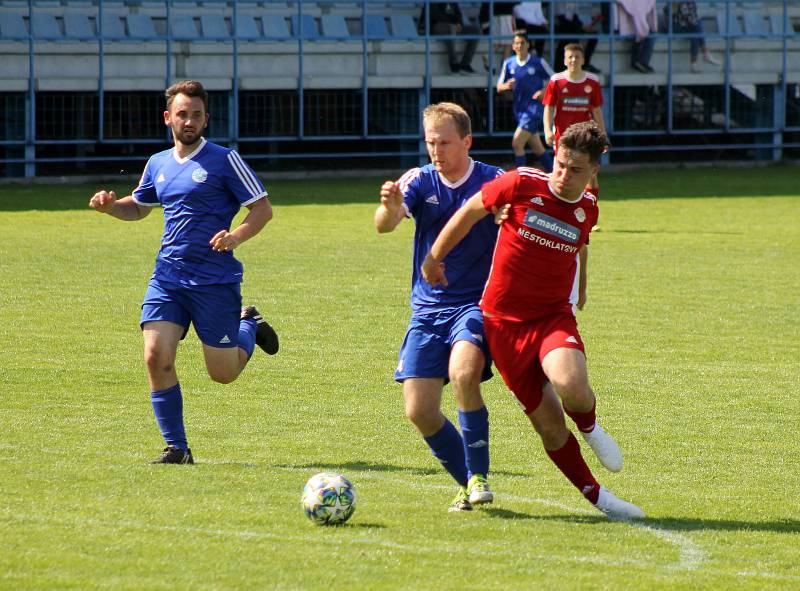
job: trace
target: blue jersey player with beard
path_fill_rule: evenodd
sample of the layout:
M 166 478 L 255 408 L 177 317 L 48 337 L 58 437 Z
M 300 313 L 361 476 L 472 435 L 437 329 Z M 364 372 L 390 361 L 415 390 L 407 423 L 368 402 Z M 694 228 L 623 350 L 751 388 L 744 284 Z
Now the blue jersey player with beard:
M 512 141 L 515 166 L 526 166 L 525 148 L 530 146 L 535 159 L 540 162 L 545 172 L 551 172 L 553 167 L 553 157 L 546 149 L 539 136 L 543 129 L 543 119 L 544 107 L 541 100 L 553 71 L 544 59 L 529 52 L 530 44 L 525 34 L 518 33 L 513 36 L 512 48 L 516 55 L 505 60 L 497 85 L 498 92 L 513 91 L 513 110 L 517 125 Z
M 142 303 L 141 326 L 144 337 L 144 354 L 155 417 L 167 446 L 153 464 L 193 464 L 194 460 L 187 442 L 183 417 L 183 398 L 175 367 L 177 348 L 192 323 L 203 346 L 206 368 L 213 381 L 226 384 L 235 380 L 247 364 L 257 343 L 269 355 L 278 351 L 278 336 L 254 306 L 241 307 L 240 285 L 244 270 L 232 251 L 260 231 L 272 217 L 272 208 L 262 183 L 237 152 L 206 141 L 201 135 L 208 122 L 208 96 L 200 82 L 184 81 L 175 84 L 166 90 L 167 109 L 164 113 L 164 122 L 172 131 L 174 147 L 150 157 L 138 186 L 131 195 L 118 200 L 113 191 L 99 190 L 89 201 L 90 208 L 125 221 L 134 221 L 146 217 L 155 206 L 162 205 L 164 213 L 164 231 L 154 270 Z M 232 220 L 243 205 L 250 211 L 236 229 L 231 229 Z
M 454 103 L 440 103 L 427 107 L 423 115 L 425 139 L 431 161 L 428 165 L 410 170 L 397 181 L 386 181 L 381 188 L 381 204 L 375 212 L 375 225 L 379 233 L 392 232 L 405 217 L 413 217 L 415 222 L 411 299 L 412 315 L 400 352 L 394 380 L 402 383 L 406 414 L 421 434 L 433 453 L 460 486 L 450 511 L 471 510 L 473 505 L 493 502 L 493 494 L 488 485 L 489 455 L 489 432 L 488 413 L 481 395 L 480 382 L 491 377 L 491 362 L 483 331 L 483 317 L 478 305 L 489 272 L 498 230 L 491 217 L 478 223 L 444 261 L 448 271 L 449 285 L 433 287 L 423 280 L 420 269 L 425 256 L 442 228 L 458 209 L 486 183 L 501 175 L 502 169 L 472 160 L 469 155 L 472 140 L 470 119 L 464 109 Z M 440 410 L 443 387 L 449 381 L 452 385 L 458 407 L 459 432 Z

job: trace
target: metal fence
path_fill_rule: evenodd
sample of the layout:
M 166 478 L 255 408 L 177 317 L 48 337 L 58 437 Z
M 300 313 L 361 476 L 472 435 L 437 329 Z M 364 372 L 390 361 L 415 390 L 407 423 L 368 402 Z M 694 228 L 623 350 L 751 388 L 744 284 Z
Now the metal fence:
M 250 160 L 268 160 L 271 167 L 339 167 L 342 160 L 370 158 L 364 165 L 392 165 L 424 159 L 420 115 L 423 105 L 444 99 L 462 103 L 472 115 L 477 155 L 504 156 L 514 125 L 509 106 L 494 90 L 499 59 L 491 47 L 511 40 L 494 30 L 493 21 L 482 35 L 432 35 L 426 7 L 437 0 L 382 3 L 365 0 L 341 3 L 300 0 L 284 4 L 295 29 L 277 32 L 259 29 L 257 42 L 290 47 L 299 73 L 295 88 L 247 89 L 240 86 L 239 62 L 242 44 L 254 41 L 253 33 L 240 29 L 239 13 L 256 5 L 273 9 L 276 2 L 193 2 L 200 14 L 214 6 L 223 9 L 228 30 L 209 32 L 199 23 L 200 40 L 175 29 L 173 16 L 187 5 L 179 0 L 163 0 L 164 29 L 143 34 L 131 29 L 122 31 L 127 42 L 164 42 L 163 83 L 166 88 L 175 78 L 174 59 L 182 43 L 201 41 L 223 43 L 230 49 L 230 86 L 210 93 L 212 120 L 207 136 L 215 141 L 236 147 Z M 608 23 L 587 35 L 558 34 L 554 14 L 567 2 L 556 0 L 550 3 L 549 32 L 528 37 L 546 41 L 545 56 L 552 64 L 559 41 L 597 39 L 604 61 L 603 85 L 607 128 L 614 142 L 610 161 L 631 162 L 730 157 L 776 160 L 799 153 L 800 141 L 800 47 L 794 27 L 794 4 L 788 0 L 765 2 L 706 1 L 697 3 L 713 27 L 697 34 L 673 31 L 674 1 L 656 5 L 662 27 L 653 36 L 664 66 L 653 75 L 639 76 L 626 71 L 624 61 L 631 38 L 619 35 Z M 110 30 L 104 14 L 111 2 L 93 3 L 94 18 L 76 34 L 51 10 L 56 2 L 18 1 L 0 2 L 0 43 L 27 43 L 28 89 L 0 92 L 0 177 L 100 170 L 110 161 L 140 167 L 143 156 L 170 140 L 160 120 L 164 102 L 160 91 L 107 89 L 106 51 L 110 44 L 120 42 L 120 31 Z M 69 40 L 94 49 L 98 73 L 95 90 L 41 90 L 36 83 L 42 46 Z M 362 67 L 359 88 L 308 88 L 304 74 L 311 48 L 322 42 L 341 41 L 360 48 Z M 370 61 L 383 41 L 410 42 L 424 55 L 418 88 L 371 87 Z M 486 51 L 487 71 L 463 86 L 456 75 L 437 85 L 436 44 L 448 40 L 460 41 L 478 39 Z M 689 40 L 702 37 L 719 52 L 723 67 L 713 76 L 687 75 L 676 65 Z M 358 26 L 325 36 L 315 28 L 321 12 L 345 6 Z M 385 15 L 375 20 L 375 9 L 407 14 L 420 10 L 413 29 L 401 30 Z M 613 15 L 615 0 L 572 2 L 583 12 L 598 11 Z M 474 19 L 478 5 L 459 3 Z M 748 60 L 752 60 L 753 82 L 747 82 Z M 743 67 L 732 68 L 734 53 Z M 487 3 L 490 13 L 503 3 Z M 772 70 L 764 76 L 765 58 Z M 126 8 L 145 4 L 131 0 Z

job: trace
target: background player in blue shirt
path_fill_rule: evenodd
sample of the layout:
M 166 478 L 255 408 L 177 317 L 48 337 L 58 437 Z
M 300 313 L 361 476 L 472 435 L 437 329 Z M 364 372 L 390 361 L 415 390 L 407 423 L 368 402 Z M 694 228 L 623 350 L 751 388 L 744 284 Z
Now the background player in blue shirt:
M 468 155 L 472 140 L 470 119 L 464 109 L 454 103 L 439 103 L 426 108 L 423 114 L 425 140 L 432 164 L 409 170 L 396 182 L 387 180 L 381 188 L 381 204 L 375 212 L 375 226 L 380 233 L 393 231 L 406 216 L 415 219 L 411 300 L 412 314 L 400 353 L 394 380 L 402 383 L 406 414 L 422 435 L 434 454 L 461 487 L 450 510 L 471 510 L 473 504 L 493 502 L 493 494 L 488 486 L 489 452 L 488 413 L 481 395 L 480 382 L 491 377 L 491 363 L 483 331 L 483 317 L 478 305 L 489 272 L 498 229 L 490 217 L 474 226 L 466 238 L 445 260 L 450 281 L 448 285 L 433 287 L 422 279 L 420 269 L 425 256 L 440 230 L 458 209 L 487 182 L 503 174 L 502 169 L 472 160 Z M 451 381 L 457 401 L 461 435 L 441 411 L 442 390 L 447 381 Z
M 505 60 L 497 85 L 497 91 L 502 92 L 512 90 L 513 94 L 513 110 L 517 125 L 512 141 L 515 167 L 526 166 L 525 148 L 529 144 L 536 160 L 540 162 L 546 172 L 552 172 L 553 157 L 546 149 L 539 136 L 543 129 L 543 117 L 544 105 L 540 102 L 553 71 L 544 59 L 529 53 L 530 44 L 525 34 L 516 33 L 513 38 L 512 48 L 516 55 Z
M 257 344 L 269 354 L 278 352 L 278 336 L 253 306 L 242 308 L 240 290 L 243 268 L 231 251 L 259 232 L 272 217 L 272 208 L 262 183 L 236 152 L 206 141 L 201 135 L 208 122 L 208 95 L 199 82 L 183 80 L 166 89 L 167 109 L 164 113 L 164 122 L 172 131 L 175 147 L 156 154 L 149 159 L 139 184 L 131 195 L 118 199 L 113 191 L 100 190 L 90 199 L 89 207 L 127 222 L 147 217 L 154 206 L 161 205 L 164 211 L 164 231 L 154 270 L 142 305 L 141 326 L 144 337 L 144 353 L 154 413 L 167 446 L 155 463 L 194 464 L 184 429 L 182 393 L 174 365 L 178 344 L 185 336 L 192 322 L 202 343 L 207 370 L 213 380 L 222 383 L 233 382 L 245 367 Z M 250 212 L 233 231 L 230 224 L 242 205 Z

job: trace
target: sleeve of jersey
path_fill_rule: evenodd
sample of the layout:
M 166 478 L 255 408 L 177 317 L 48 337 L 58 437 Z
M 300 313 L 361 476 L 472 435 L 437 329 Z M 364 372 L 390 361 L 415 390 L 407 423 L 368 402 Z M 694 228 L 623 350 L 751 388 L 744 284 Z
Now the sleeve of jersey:
M 506 204 L 511 202 L 515 190 L 519 181 L 518 171 L 510 171 L 483 185 L 481 192 L 482 200 L 484 207 L 487 211 L 491 211 L 495 207 L 501 207 Z
M 555 87 L 554 83 L 551 79 L 547 84 L 542 102 L 545 106 L 556 106 L 555 95 Z
M 421 168 L 412 168 L 398 179 L 397 184 L 404 198 L 403 205 L 406 212 L 406 217 L 413 217 L 418 208 L 419 194 L 419 187 L 421 172 Z
M 137 204 L 150 207 L 160 205 L 151 172 L 152 168 L 152 157 L 146 165 L 138 185 L 132 193 L 133 199 Z
M 593 107 L 599 107 L 603 105 L 603 98 L 601 86 L 597 83 L 593 84 L 592 103 Z
M 554 72 L 545 59 L 540 59 L 541 68 L 545 75 L 543 79 L 548 80 L 554 75 Z M 549 82 L 548 85 L 549 87 Z
M 227 156 L 229 167 L 229 173 L 227 177 L 228 186 L 232 193 L 243 206 L 247 206 L 268 195 L 262 183 L 253 170 L 246 164 L 237 151 L 231 150 Z
M 508 77 L 508 61 L 504 62 L 504 63 L 497 81 L 497 84 L 501 84 L 505 83 Z

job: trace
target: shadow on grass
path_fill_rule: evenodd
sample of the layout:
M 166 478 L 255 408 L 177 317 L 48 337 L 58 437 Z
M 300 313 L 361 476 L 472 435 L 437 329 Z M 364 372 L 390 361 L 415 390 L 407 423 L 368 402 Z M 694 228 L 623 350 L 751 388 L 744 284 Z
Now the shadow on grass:
M 641 520 L 634 520 L 630 524 L 645 526 L 666 531 L 679 532 L 726 531 L 737 531 L 768 532 L 793 534 L 800 533 L 800 521 L 793 519 L 783 519 L 772 521 L 758 521 L 676 518 L 646 518 Z M 541 515 L 522 513 L 506 509 L 494 508 L 489 508 L 482 510 L 492 517 L 504 519 L 530 519 L 544 521 L 555 521 L 591 525 L 609 523 L 609 519 L 601 515 Z

